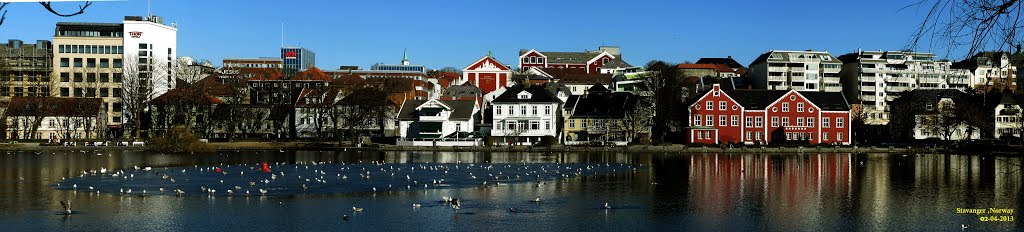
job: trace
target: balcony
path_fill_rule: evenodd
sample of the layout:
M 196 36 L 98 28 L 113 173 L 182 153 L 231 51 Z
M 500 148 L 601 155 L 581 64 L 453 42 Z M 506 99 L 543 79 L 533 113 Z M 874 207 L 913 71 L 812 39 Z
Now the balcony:
M 827 92 L 840 92 L 842 91 L 842 87 L 826 86 L 828 87 L 824 87 L 824 91 Z
M 862 91 L 868 91 L 873 92 L 877 89 L 876 88 L 875 86 L 861 86 L 860 89 Z
M 768 67 L 768 71 L 771 72 L 786 72 L 788 71 L 788 67 Z
M 776 81 L 783 82 L 787 81 L 787 78 L 783 76 L 768 76 L 768 81 Z

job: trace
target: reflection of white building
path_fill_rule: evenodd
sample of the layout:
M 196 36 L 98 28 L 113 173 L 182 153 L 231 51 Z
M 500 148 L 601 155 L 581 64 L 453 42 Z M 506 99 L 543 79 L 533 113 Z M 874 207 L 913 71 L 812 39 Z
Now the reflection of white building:
M 1004 136 L 1010 136 L 1021 137 L 1021 130 L 1024 129 L 1024 121 L 1021 120 L 1022 110 L 1019 99 L 1008 96 L 1004 96 L 1001 101 L 995 109 L 995 138 L 999 139 Z
M 161 17 L 151 15 L 145 18 L 137 16 L 126 16 L 123 22 L 124 28 L 124 59 L 136 59 L 126 63 L 137 65 L 140 81 L 147 82 L 145 85 L 153 88 L 151 99 L 161 95 L 170 89 L 174 89 L 175 80 L 173 69 L 176 64 L 177 42 L 176 38 L 177 30 L 175 23 L 169 26 L 164 24 Z M 126 67 L 127 71 L 135 67 Z

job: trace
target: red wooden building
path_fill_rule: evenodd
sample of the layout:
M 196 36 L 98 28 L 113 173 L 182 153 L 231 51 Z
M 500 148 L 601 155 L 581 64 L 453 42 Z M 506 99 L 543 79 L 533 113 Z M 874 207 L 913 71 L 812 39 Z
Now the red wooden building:
M 463 69 L 463 79 L 462 83 L 468 82 L 477 87 L 485 94 L 489 93 L 498 89 L 508 86 L 511 78 L 512 73 L 511 69 L 499 62 L 489 55 L 482 58 Z
M 520 50 L 520 62 L 519 66 L 521 70 L 526 70 L 531 67 L 550 68 L 577 68 L 584 69 L 586 73 L 600 73 L 598 69 L 620 56 L 618 47 L 603 46 L 596 51 L 572 52 L 540 52 L 534 49 L 528 50 Z
M 739 143 L 753 144 L 758 143 L 782 143 L 788 141 L 805 142 L 811 144 L 841 144 L 848 145 L 852 141 L 850 125 L 851 115 L 849 105 L 842 93 L 812 92 L 800 92 L 793 90 L 726 90 L 715 84 L 712 89 L 706 91 L 689 106 L 689 142 L 694 143 L 712 144 Z

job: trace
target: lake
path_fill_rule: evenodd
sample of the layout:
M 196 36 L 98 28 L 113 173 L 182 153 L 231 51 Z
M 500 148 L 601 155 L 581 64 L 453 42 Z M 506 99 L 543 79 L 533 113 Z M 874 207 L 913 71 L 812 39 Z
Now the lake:
M 7 231 L 85 230 L 90 231 L 184 231 L 194 230 L 321 231 L 329 230 L 462 231 L 520 230 L 533 231 L 739 231 L 760 230 L 783 231 L 895 231 L 912 230 L 935 231 L 961 230 L 962 224 L 979 231 L 1020 230 L 1020 221 L 985 221 L 981 219 L 1010 220 L 1022 207 L 1022 158 L 981 155 L 907 154 L 676 154 L 653 153 L 538 153 L 275 151 L 221 152 L 197 154 L 168 154 L 126 151 L 48 152 L 0 152 L 0 227 Z M 440 200 L 447 197 L 460 198 L 459 210 Z M 64 215 L 60 200 L 72 201 L 72 214 Z M 990 213 L 988 209 L 1014 209 L 1013 213 Z M 986 209 L 984 214 L 965 213 L 967 209 Z M 187 193 L 178 197 L 170 189 L 182 189 Z M 269 189 L 268 194 L 256 194 L 256 189 Z M 353 207 L 363 208 L 362 212 L 352 212 Z M 214 194 L 200 189 L 218 189 Z

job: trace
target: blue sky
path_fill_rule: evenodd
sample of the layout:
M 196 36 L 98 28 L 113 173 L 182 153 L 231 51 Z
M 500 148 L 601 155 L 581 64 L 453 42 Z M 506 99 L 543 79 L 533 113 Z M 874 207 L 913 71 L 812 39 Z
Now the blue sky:
M 399 63 L 403 49 L 408 49 L 411 62 L 434 68 L 452 66 L 460 69 L 491 51 L 501 62 L 515 66 L 519 49 L 534 48 L 543 51 L 580 51 L 604 45 L 620 46 L 625 60 L 637 66 L 655 58 L 672 62 L 695 61 L 702 57 L 733 57 L 745 66 L 766 50 L 826 50 L 837 56 L 862 48 L 866 50 L 896 50 L 905 48 L 909 37 L 926 12 L 924 8 L 899 9 L 918 0 L 812 1 L 805 0 L 783 1 L 609 1 L 601 0 L 579 1 L 445 1 L 286 1 L 152 0 L 152 12 L 178 24 L 178 55 L 212 60 L 217 66 L 224 57 L 278 57 L 281 41 L 281 22 L 285 23 L 285 45 L 302 45 L 316 52 L 318 68 L 334 69 L 342 65 L 357 65 L 365 68 L 375 63 Z M 15 3 L 7 7 L 7 20 L 0 28 L 0 39 L 51 40 L 56 21 L 95 22 L 120 22 L 125 15 L 146 15 L 147 1 L 95 2 L 85 14 L 69 18 L 54 17 L 36 3 Z M 945 49 L 933 49 L 939 57 L 963 58 L 965 54 L 946 54 Z M 61 9 L 74 10 L 74 3 L 59 3 Z M 918 51 L 929 51 L 928 47 L 918 47 Z

